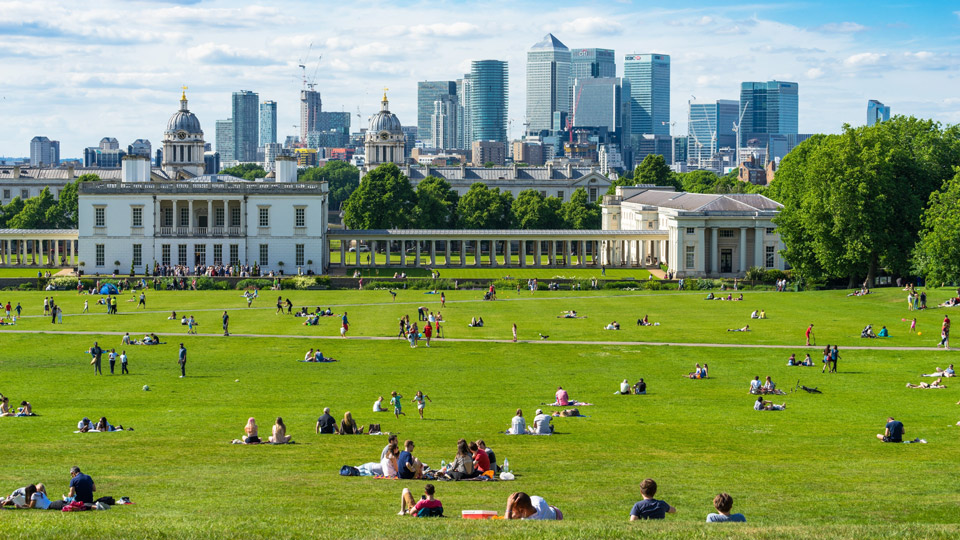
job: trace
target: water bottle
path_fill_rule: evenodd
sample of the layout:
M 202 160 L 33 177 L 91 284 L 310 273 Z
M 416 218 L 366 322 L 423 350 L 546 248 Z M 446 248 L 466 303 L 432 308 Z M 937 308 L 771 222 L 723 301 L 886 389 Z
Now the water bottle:
M 447 466 L 447 465 L 445 460 L 441 460 L 441 470 L 445 470 Z
M 503 463 L 502 471 L 505 472 L 509 472 L 509 460 L 507 459 L 505 459 Z

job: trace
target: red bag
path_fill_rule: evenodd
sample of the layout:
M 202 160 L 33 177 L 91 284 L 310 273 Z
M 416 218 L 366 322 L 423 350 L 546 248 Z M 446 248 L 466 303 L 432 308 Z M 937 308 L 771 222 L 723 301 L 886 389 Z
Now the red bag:
M 87 509 L 84 503 L 80 501 L 74 501 L 64 506 L 62 510 L 64 512 L 85 511 Z

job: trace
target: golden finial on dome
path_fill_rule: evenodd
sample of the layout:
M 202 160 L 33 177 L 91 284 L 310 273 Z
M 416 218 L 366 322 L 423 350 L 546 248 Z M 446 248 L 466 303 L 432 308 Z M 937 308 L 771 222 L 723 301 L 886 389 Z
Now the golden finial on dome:
M 386 87 L 384 87 L 383 91 L 384 89 L 383 101 L 387 101 L 387 94 L 386 94 L 389 89 Z
M 186 100 L 185 91 L 185 90 L 189 88 L 186 85 L 182 86 L 182 93 L 181 100 Z

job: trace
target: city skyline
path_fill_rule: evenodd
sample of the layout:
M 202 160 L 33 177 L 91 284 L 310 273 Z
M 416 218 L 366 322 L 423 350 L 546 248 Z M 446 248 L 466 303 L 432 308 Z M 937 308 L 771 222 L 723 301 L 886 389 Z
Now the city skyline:
M 407 127 L 417 125 L 417 81 L 456 80 L 468 72 L 471 60 L 496 59 L 509 62 L 509 138 L 519 136 L 526 113 L 526 51 L 549 31 L 571 49 L 602 48 L 615 50 L 618 76 L 623 76 L 623 55 L 635 52 L 671 55 L 671 119 L 677 122 L 674 134 L 686 133 L 687 101 L 692 94 L 701 102 L 738 98 L 741 81 L 794 80 L 802 86 L 799 107 L 799 132 L 837 132 L 843 123 L 864 125 L 864 102 L 873 98 L 891 106 L 896 114 L 910 114 L 950 123 L 960 122 L 960 100 L 952 95 L 960 59 L 951 46 L 960 32 L 960 15 L 948 2 L 927 2 L 923 11 L 896 4 L 878 4 L 868 11 L 843 3 L 748 5 L 711 1 L 694 8 L 672 9 L 628 2 L 587 6 L 569 1 L 507 3 L 450 2 L 442 4 L 399 2 L 370 6 L 308 6 L 293 2 L 259 4 L 187 0 L 166 2 L 104 3 L 82 8 L 66 1 L 35 4 L 0 2 L 0 43 L 9 71 L 18 75 L 0 85 L 0 109 L 10 128 L 0 135 L 0 155 L 27 156 L 34 135 L 61 141 L 61 158 L 76 158 L 103 137 L 116 137 L 124 147 L 141 137 L 156 144 L 163 138 L 158 128 L 176 107 L 181 85 L 187 85 L 192 108 L 211 139 L 217 119 L 231 118 L 231 94 L 245 88 L 278 103 L 278 141 L 299 130 L 300 62 L 317 71 L 316 88 L 323 96 L 324 110 L 350 112 L 358 129 L 377 111 L 383 87 L 388 87 L 392 110 Z

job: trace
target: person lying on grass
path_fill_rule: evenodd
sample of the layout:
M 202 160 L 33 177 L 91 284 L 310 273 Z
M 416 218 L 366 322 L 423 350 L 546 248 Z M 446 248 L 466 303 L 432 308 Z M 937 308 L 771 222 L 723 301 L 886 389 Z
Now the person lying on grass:
M 95 427 L 95 431 L 105 432 L 120 431 L 124 431 L 124 427 L 121 425 L 114 426 L 110 424 L 105 417 L 101 417 Z
M 728 332 L 747 332 L 751 331 L 749 325 L 743 326 L 745 327 L 734 329 L 727 329 Z
M 577 408 L 567 409 L 560 411 L 555 411 L 551 413 L 551 416 L 558 417 L 577 417 L 582 416 Z
M 652 322 L 651 324 L 648 319 L 648 315 L 645 314 L 642 319 L 638 319 L 637 324 L 637 326 L 652 326 Z
M 785 409 L 785 403 L 777 405 L 769 401 L 764 400 L 760 395 L 754 405 L 754 409 L 758 411 L 777 411 Z
M 473 318 L 470 324 L 468 324 L 468 327 L 483 327 L 484 323 L 482 317 L 478 317 L 480 318 Z
M 574 319 L 584 319 L 588 316 L 579 316 L 575 310 L 570 311 L 565 311 L 561 312 L 561 315 L 558 315 L 557 318 Z
M 946 385 L 942 385 L 942 378 L 938 378 L 931 383 L 923 382 L 917 384 L 907 383 L 905 387 L 909 388 L 934 389 L 939 389 L 946 388 Z
M 401 509 L 398 515 L 406 515 L 420 517 L 443 517 L 443 511 L 442 503 L 435 498 L 435 488 L 433 484 L 426 484 L 424 487 L 424 494 L 419 501 L 415 501 L 409 489 L 404 487 L 401 497 Z
M 315 352 L 312 359 L 307 361 L 312 362 L 334 362 L 339 361 L 330 357 L 325 357 L 322 352 L 318 348 Z
M 617 321 L 612 321 L 612 322 L 605 326 L 604 329 L 607 330 L 620 330 L 620 325 Z
M 954 365 L 950 364 L 947 369 L 944 370 L 938 367 L 936 368 L 934 373 L 927 374 L 923 374 L 920 376 L 927 377 L 947 377 L 947 378 L 955 376 Z
M 516 492 L 511 494 L 508 498 L 504 515 L 504 519 L 541 520 L 557 520 L 562 519 L 562 514 L 557 508 L 550 505 L 541 497 L 537 496 L 531 496 L 523 492 Z

